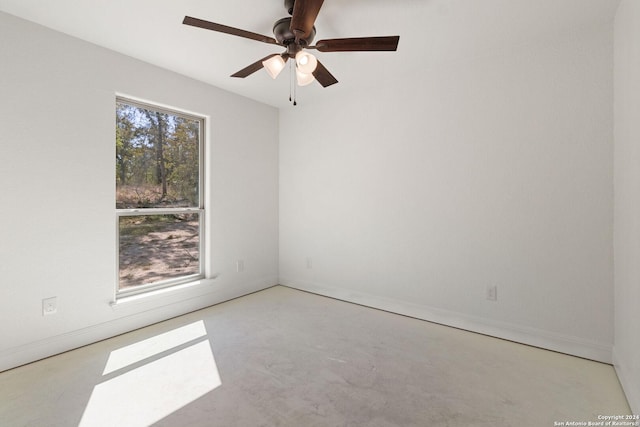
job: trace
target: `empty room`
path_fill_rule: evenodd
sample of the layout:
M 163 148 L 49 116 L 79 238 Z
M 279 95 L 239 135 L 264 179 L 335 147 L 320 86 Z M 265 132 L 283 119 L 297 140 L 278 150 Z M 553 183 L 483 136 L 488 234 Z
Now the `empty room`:
M 282 426 L 640 426 L 640 0 L 339 0 L 141 1 L 0 0 L 0 306 L 0 427 Z

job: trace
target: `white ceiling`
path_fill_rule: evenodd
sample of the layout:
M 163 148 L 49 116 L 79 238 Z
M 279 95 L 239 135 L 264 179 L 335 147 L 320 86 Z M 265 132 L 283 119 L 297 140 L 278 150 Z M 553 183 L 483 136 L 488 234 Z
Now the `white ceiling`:
M 343 37 L 400 35 L 398 52 L 318 53 L 318 58 L 341 83 L 323 89 L 318 83 L 298 89 L 298 97 L 306 102 L 364 90 L 376 84 L 393 84 L 393 80 L 419 79 L 420 71 L 443 62 L 482 55 L 501 49 L 542 42 L 548 37 L 574 32 L 591 25 L 609 22 L 613 19 L 619 0 L 326 0 L 316 22 L 317 39 Z M 274 106 L 283 107 L 288 105 L 289 83 L 288 72 L 283 72 L 275 82 L 262 70 L 244 79 L 229 78 L 231 74 L 268 54 L 281 51 L 279 47 L 228 35 L 182 25 L 182 19 L 187 15 L 271 36 L 273 23 L 280 18 L 287 16 L 282 0 L 134 0 L 0 0 L 0 10 L 162 67 Z

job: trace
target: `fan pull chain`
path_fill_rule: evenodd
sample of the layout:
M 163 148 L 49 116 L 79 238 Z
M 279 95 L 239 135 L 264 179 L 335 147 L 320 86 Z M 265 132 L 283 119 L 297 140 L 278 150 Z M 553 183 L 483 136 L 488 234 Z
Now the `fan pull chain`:
M 293 101 L 293 105 L 296 106 L 297 106 L 297 100 L 296 102 L 297 94 L 297 86 L 294 80 L 293 84 L 294 94 Z
M 292 67 L 292 63 L 293 62 L 289 61 L 290 75 L 290 81 L 289 90 L 290 88 L 289 97 L 289 102 L 292 102 L 292 88 L 293 76 Z
M 289 61 L 290 72 L 289 101 L 290 102 L 292 102 L 293 106 L 297 106 L 296 95 L 297 92 L 296 87 L 296 82 L 295 78 L 293 61 Z M 292 96 L 292 92 L 293 94 L 293 99 Z
M 290 88 L 290 96 L 289 100 L 293 102 L 293 106 L 297 106 L 297 100 L 296 102 L 297 92 L 296 85 L 294 64 L 292 63 L 295 61 L 290 61 L 290 73 L 291 77 Z M 291 96 L 291 92 L 293 89 L 293 101 L 292 101 Z

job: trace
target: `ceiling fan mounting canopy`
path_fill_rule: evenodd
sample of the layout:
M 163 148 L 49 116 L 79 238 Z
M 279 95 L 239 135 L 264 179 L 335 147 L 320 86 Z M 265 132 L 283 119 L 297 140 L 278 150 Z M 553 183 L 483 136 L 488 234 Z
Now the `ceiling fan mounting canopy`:
M 315 21 L 325 0 L 284 0 L 284 6 L 290 16 L 276 21 L 273 28 L 275 38 L 252 32 L 188 16 L 184 17 L 183 24 L 197 27 L 279 46 L 286 48 L 285 52 L 271 54 L 259 60 L 230 76 L 234 77 L 245 78 L 262 68 L 272 60 L 280 62 L 279 71 L 284 66 L 284 62 L 291 58 L 296 58 L 297 73 L 303 72 L 303 63 L 298 64 L 297 54 L 313 59 L 314 70 L 306 76 L 315 78 L 324 88 L 339 81 L 312 55 L 301 52 L 305 49 L 315 49 L 321 52 L 391 51 L 397 51 L 399 36 L 324 39 L 317 42 L 315 46 L 311 45 L 316 35 Z

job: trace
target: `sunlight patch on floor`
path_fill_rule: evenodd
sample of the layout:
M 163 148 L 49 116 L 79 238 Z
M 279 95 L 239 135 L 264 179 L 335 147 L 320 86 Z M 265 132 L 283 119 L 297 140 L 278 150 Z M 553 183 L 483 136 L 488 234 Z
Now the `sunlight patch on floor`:
M 150 338 L 113 351 L 109 356 L 103 375 L 108 374 L 164 352 L 201 337 L 206 336 L 207 332 L 203 322 L 199 321 Z
M 204 324 L 200 321 L 148 339 L 112 352 L 113 360 L 110 356 L 104 375 L 121 370 L 125 371 L 95 386 L 80 423 L 80 427 L 111 426 L 122 426 L 141 427 L 151 425 L 197 399 L 221 385 L 221 381 L 208 339 L 200 340 L 190 345 L 186 344 L 206 335 Z M 178 346 L 185 347 L 172 352 Z

